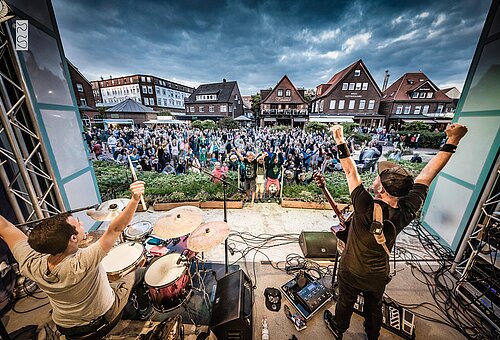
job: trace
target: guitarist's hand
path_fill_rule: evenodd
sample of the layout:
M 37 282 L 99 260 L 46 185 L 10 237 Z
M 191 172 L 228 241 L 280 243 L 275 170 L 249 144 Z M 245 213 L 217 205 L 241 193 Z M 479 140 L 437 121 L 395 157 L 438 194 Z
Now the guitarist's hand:
M 326 185 L 326 182 L 324 177 L 322 173 L 319 171 L 315 171 L 317 172 L 313 173 L 313 178 L 318 185 L 318 186 L 323 187 L 327 186 Z

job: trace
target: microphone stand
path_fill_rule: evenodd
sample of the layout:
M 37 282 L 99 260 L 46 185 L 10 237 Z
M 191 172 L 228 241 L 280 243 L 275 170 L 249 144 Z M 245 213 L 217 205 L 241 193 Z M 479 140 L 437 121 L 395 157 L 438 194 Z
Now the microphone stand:
M 224 222 L 228 223 L 227 222 L 227 187 L 230 186 L 236 189 L 241 192 L 244 192 L 244 190 L 238 187 L 237 187 L 230 183 L 226 180 L 222 178 L 217 177 L 210 172 L 204 169 L 199 166 L 192 164 L 192 162 L 188 162 L 188 166 L 192 166 L 192 167 L 197 169 L 201 172 L 206 174 L 210 176 L 212 179 L 216 179 L 223 183 L 223 206 Z M 229 273 L 228 272 L 228 238 L 226 238 L 224 243 L 225 249 L 225 274 Z

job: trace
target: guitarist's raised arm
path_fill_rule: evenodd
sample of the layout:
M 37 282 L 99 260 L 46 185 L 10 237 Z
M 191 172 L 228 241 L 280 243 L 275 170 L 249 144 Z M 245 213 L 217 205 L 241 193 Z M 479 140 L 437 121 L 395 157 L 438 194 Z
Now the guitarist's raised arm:
M 350 157 L 349 152 L 344 151 L 349 149 L 345 142 L 343 134 L 343 127 L 340 125 L 335 125 L 330 128 L 337 145 L 340 162 L 344 171 L 346 175 L 347 180 L 350 194 L 353 190 L 361 184 L 361 178 L 359 174 L 355 163 L 352 157 Z

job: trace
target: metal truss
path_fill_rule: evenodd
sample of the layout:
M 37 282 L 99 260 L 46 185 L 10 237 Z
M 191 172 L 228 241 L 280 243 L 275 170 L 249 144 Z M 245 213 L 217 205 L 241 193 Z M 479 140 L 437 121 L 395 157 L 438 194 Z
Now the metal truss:
M 60 212 L 64 209 L 64 204 L 43 140 L 28 93 L 25 79 L 20 68 L 18 56 L 13 47 L 13 38 L 4 23 L 0 31 L 0 178 L 19 223 L 23 223 L 47 217 Z

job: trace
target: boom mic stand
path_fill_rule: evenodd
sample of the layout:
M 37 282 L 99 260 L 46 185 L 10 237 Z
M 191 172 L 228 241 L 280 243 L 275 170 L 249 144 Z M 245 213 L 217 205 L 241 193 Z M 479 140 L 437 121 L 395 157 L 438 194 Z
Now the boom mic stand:
M 227 222 L 227 187 L 230 186 L 236 189 L 241 192 L 244 192 L 244 190 L 230 183 L 226 180 L 222 178 L 217 177 L 210 172 L 204 169 L 199 166 L 192 164 L 192 162 L 188 162 L 188 166 L 195 168 L 208 175 L 213 179 L 216 179 L 223 183 L 223 206 L 224 222 L 228 223 Z M 228 239 L 226 238 L 224 243 L 225 247 L 225 274 L 229 273 L 228 272 Z

